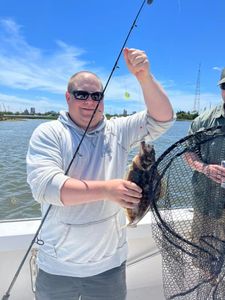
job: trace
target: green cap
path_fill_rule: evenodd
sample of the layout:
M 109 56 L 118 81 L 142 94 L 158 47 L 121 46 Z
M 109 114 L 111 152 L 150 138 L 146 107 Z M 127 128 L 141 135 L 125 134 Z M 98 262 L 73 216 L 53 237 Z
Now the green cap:
M 222 71 L 221 75 L 220 80 L 218 83 L 218 85 L 223 84 L 221 83 L 225 83 L 225 67 Z

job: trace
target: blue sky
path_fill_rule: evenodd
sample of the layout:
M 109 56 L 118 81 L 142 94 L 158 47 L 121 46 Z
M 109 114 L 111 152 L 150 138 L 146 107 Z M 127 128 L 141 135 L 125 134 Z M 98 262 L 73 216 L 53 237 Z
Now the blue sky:
M 142 3 L 142 0 L 116 0 L 112 1 L 94 0 L 41 0 L 37 1 L 19 0 L 0 0 L 0 110 L 22 111 L 26 108 L 35 107 L 37 112 L 56 111 L 67 108 L 64 95 L 69 77 L 77 71 L 86 69 L 95 72 L 106 82 L 116 58 L 133 21 Z M 150 5 L 145 5 L 138 19 L 137 26 L 133 31 L 126 46 L 145 50 L 149 57 L 151 67 L 151 71 L 167 92 L 175 110 L 193 111 L 198 70 L 200 63 L 200 110 L 215 105 L 221 101 L 220 92 L 217 85 L 221 70 L 225 65 L 225 41 L 224 37 L 225 21 L 224 15 L 225 9 L 225 0 L 156 0 Z M 121 113 L 125 108 L 129 112 L 143 110 L 143 100 L 141 92 L 136 80 L 128 71 L 121 56 L 119 64 L 107 89 L 105 99 L 105 111 L 111 113 Z M 125 99 L 124 95 L 127 90 L 131 98 Z

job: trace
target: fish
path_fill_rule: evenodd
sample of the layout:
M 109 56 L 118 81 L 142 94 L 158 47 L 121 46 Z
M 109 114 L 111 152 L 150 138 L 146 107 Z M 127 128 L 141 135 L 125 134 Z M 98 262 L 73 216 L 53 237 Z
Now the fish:
M 127 226 L 136 227 L 138 223 L 144 216 L 150 208 L 150 201 L 149 197 L 150 193 L 150 189 L 152 186 L 151 181 L 159 178 L 158 172 L 154 173 L 154 179 L 152 176 L 151 169 L 156 160 L 156 155 L 155 150 L 153 145 L 149 144 L 148 145 L 145 141 L 141 141 L 140 146 L 140 150 L 138 154 L 134 157 L 128 171 L 127 177 L 126 179 L 137 184 L 142 190 L 142 196 L 139 203 L 133 208 L 126 208 L 126 214 L 129 222 Z M 159 180 L 159 184 L 157 188 L 156 195 L 156 201 L 160 196 L 161 183 Z

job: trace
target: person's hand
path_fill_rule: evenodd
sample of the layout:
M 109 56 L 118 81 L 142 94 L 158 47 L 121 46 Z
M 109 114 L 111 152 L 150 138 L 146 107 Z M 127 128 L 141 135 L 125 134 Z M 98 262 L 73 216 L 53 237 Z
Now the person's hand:
M 140 79 L 140 81 L 144 79 L 150 75 L 149 67 L 149 63 L 148 58 L 145 52 L 141 50 L 130 48 L 131 49 L 125 48 L 124 51 L 124 57 L 128 68 L 130 72 L 136 76 L 139 81 Z
M 113 201 L 125 208 L 132 208 L 136 207 L 139 202 L 142 195 L 142 189 L 134 183 L 133 182 L 121 179 L 112 179 L 114 180 L 109 180 L 105 182 L 105 196 L 107 200 Z
M 216 182 L 222 184 L 220 183 L 225 182 L 225 168 L 219 165 L 213 164 L 207 164 L 209 165 L 204 164 L 204 166 L 202 168 L 202 173 L 206 175 L 209 178 Z

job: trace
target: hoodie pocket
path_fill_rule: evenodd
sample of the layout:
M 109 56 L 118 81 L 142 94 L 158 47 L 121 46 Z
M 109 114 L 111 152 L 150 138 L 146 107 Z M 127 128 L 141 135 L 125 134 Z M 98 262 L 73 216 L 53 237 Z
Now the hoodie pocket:
M 123 246 L 126 242 L 125 234 L 124 221 L 119 212 L 110 217 L 106 219 L 91 223 L 87 224 L 78 225 L 72 224 L 64 224 L 65 229 L 64 233 L 64 237 L 61 237 L 58 244 L 55 245 L 55 251 L 57 255 L 58 259 L 67 262 L 74 262 L 80 264 L 91 263 L 95 263 L 107 259 L 115 254 L 117 250 Z

